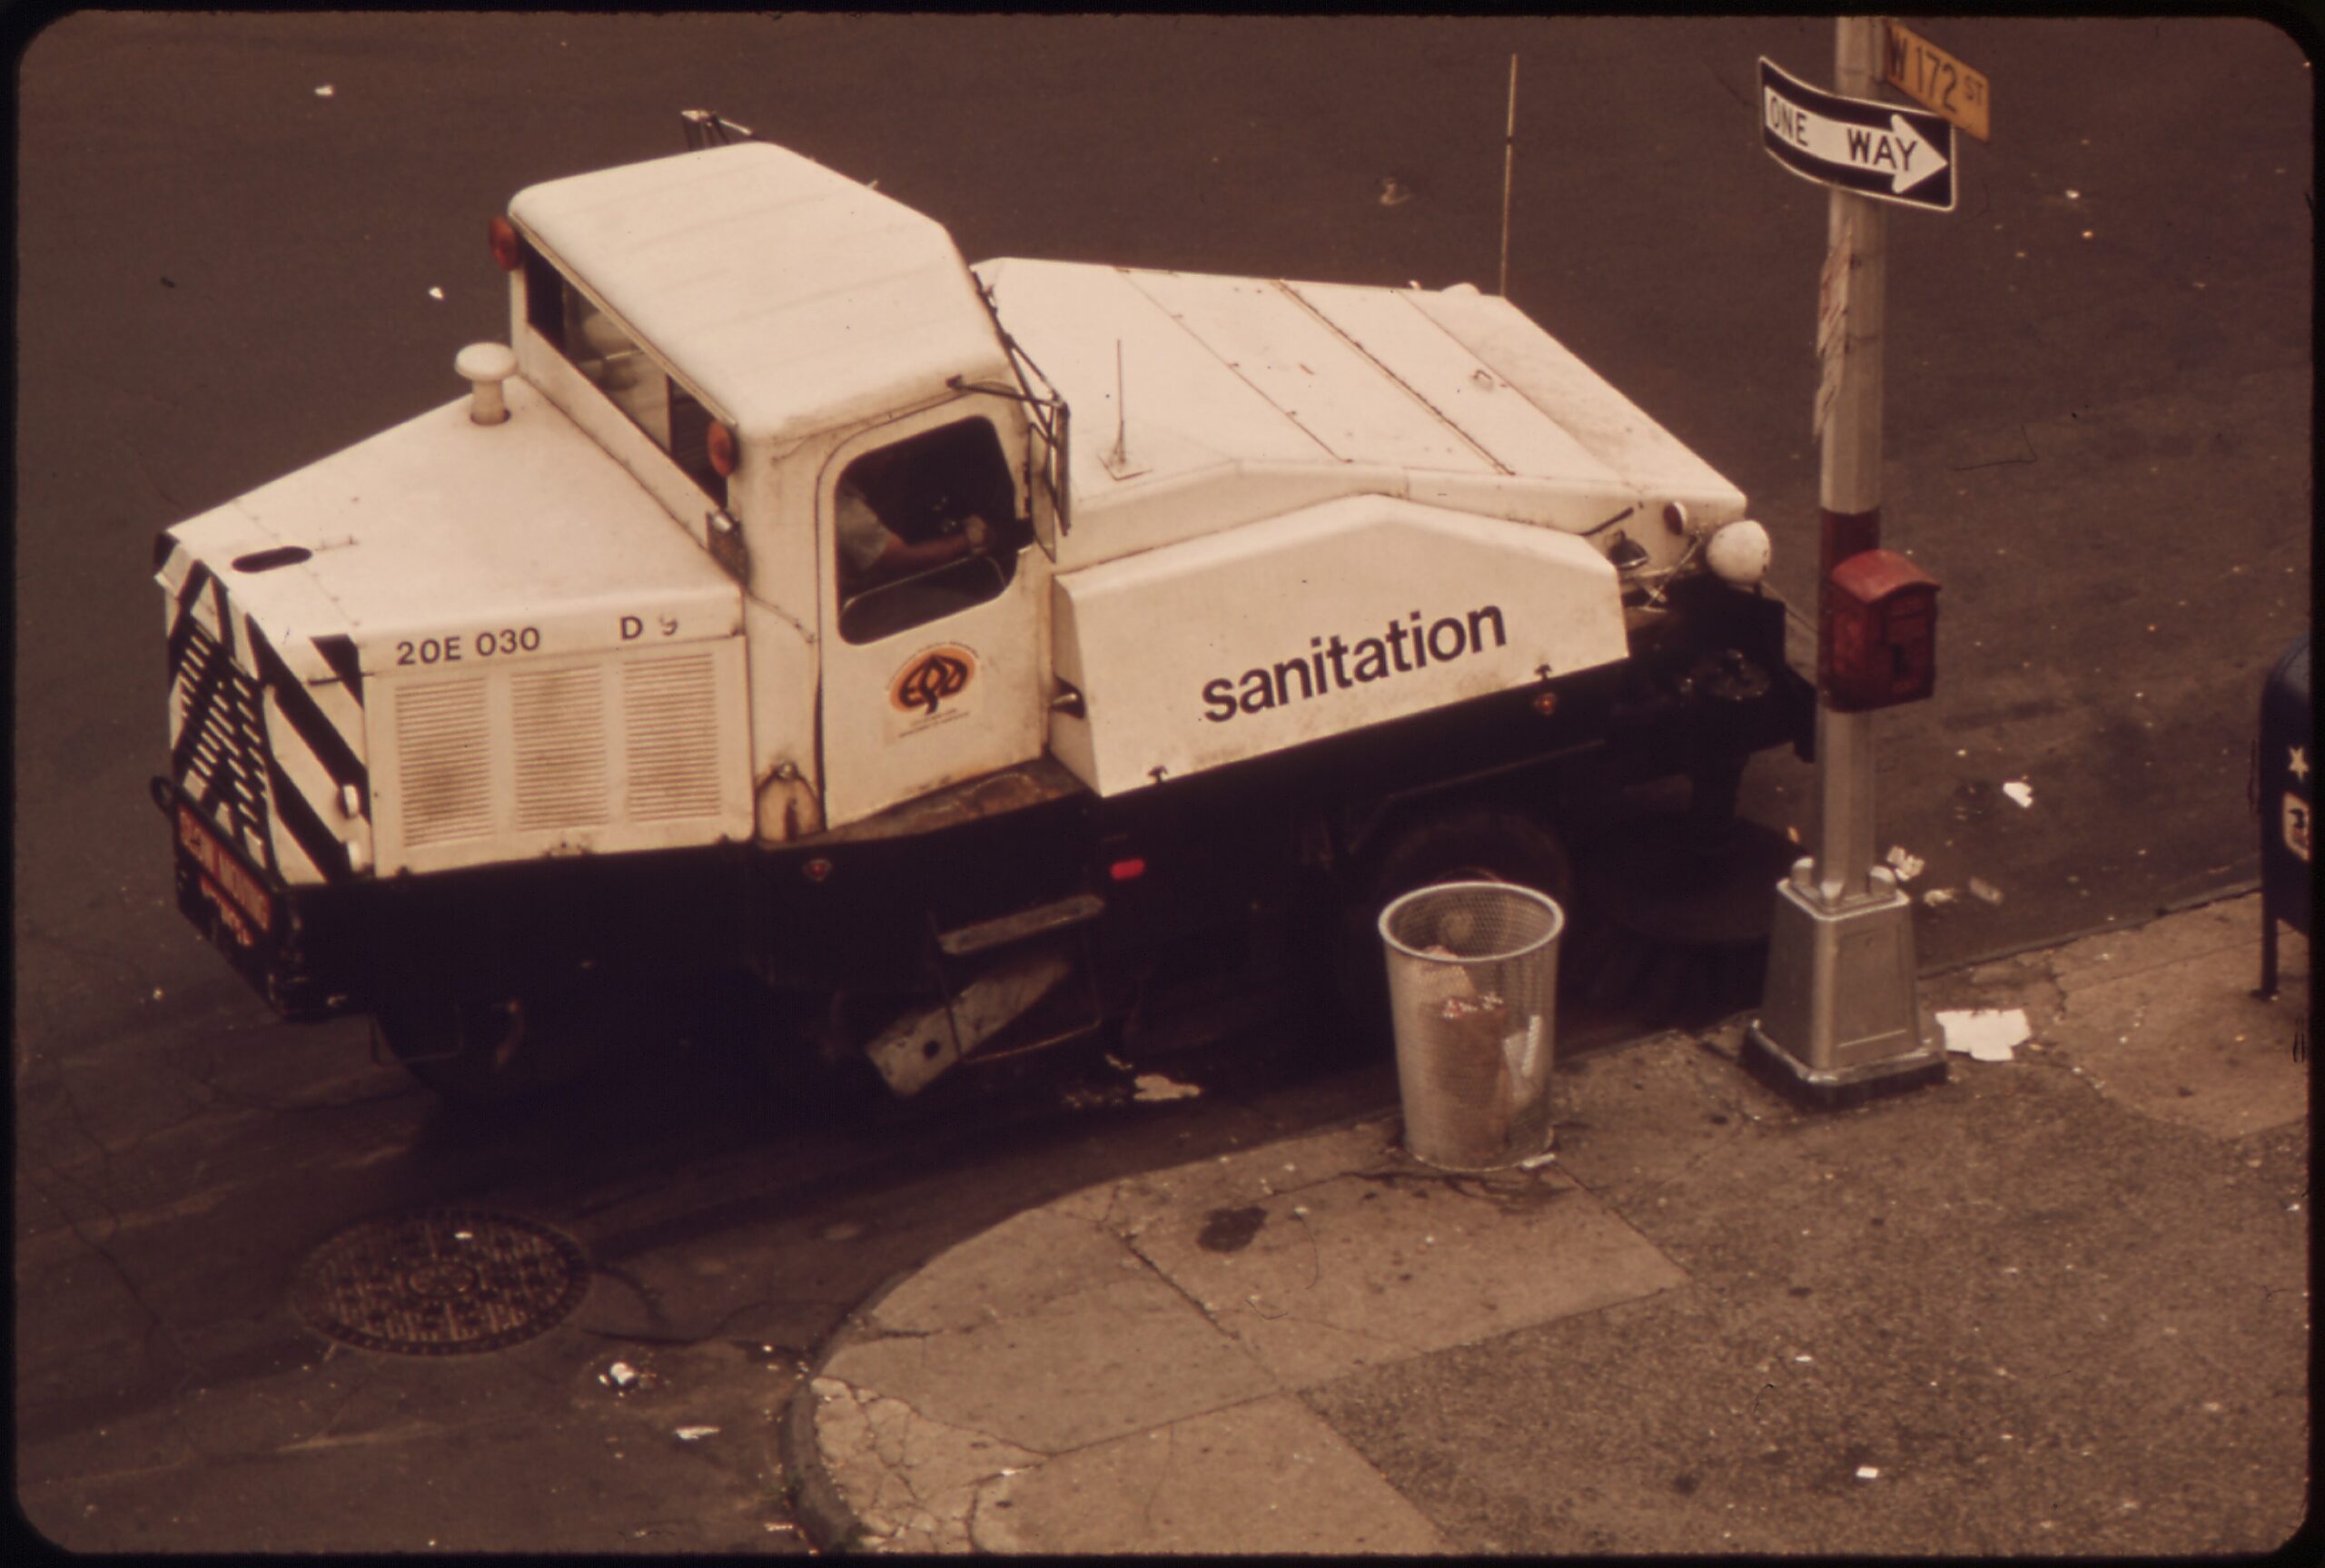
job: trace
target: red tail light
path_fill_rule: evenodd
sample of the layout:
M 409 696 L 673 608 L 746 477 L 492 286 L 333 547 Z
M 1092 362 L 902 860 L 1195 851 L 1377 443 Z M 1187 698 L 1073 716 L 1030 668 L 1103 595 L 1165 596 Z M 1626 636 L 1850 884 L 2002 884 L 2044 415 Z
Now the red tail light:
M 722 477 L 732 476 L 737 465 L 737 445 L 733 431 L 724 424 L 713 420 L 706 432 L 706 447 L 707 459 L 713 469 Z

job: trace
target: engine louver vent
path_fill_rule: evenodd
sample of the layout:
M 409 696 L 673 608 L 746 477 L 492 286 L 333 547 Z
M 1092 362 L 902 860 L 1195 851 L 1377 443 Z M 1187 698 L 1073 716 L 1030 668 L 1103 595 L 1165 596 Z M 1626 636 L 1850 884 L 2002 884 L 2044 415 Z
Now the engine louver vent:
M 748 830 L 747 733 L 739 698 L 746 688 L 742 643 L 728 640 L 614 656 L 590 654 L 524 663 L 495 659 L 490 667 L 391 682 L 371 711 L 391 787 L 385 790 L 380 872 L 446 870 L 555 854 L 618 853 L 735 837 Z
M 621 666 L 628 782 L 627 815 L 633 821 L 645 821 L 715 814 L 720 808 L 715 669 L 709 653 L 636 658 Z
M 609 818 L 603 668 L 593 666 L 520 674 L 511 680 L 515 776 L 515 825 L 520 830 L 602 824 Z
M 406 841 L 414 846 L 489 833 L 491 828 L 490 763 L 487 729 L 486 685 L 481 676 L 411 685 L 400 693 L 396 715 Z

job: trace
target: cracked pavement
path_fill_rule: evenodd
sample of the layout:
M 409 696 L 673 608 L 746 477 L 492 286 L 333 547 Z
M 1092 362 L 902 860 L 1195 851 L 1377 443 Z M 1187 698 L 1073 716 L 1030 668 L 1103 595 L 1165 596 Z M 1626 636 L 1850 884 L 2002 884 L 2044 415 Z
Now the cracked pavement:
M 827 1541 L 893 1552 L 2024 1552 L 2267 1550 L 2300 1524 L 2307 1483 L 2307 1065 L 2289 1046 L 2310 1005 L 2305 977 L 2271 1002 L 2250 995 L 2257 900 L 2245 897 L 1929 979 L 1922 994 L 1932 1009 L 2024 1008 L 2033 1037 L 2008 1062 L 1954 1058 L 1950 1082 L 1834 1114 L 1800 1111 L 1741 1070 L 1737 1023 L 1571 1063 L 1555 1078 L 1556 1159 L 1476 1177 L 1430 1170 L 1400 1149 L 1396 1118 L 1376 1119 L 1077 1190 L 961 1243 L 864 1305 L 825 1346 L 794 1426 L 830 1489 L 815 1519 Z
M 1370 1551 L 1447 1551 L 1449 1543 L 1298 1396 L 1348 1373 L 1677 1286 L 1680 1272 L 1554 1169 L 1449 1178 L 1414 1163 L 1374 1121 L 1078 1192 L 966 1242 L 858 1314 L 813 1384 L 816 1443 L 867 1543 L 895 1551 L 1134 1549 L 1144 1537 L 1194 1550 L 1331 1551 L 1351 1537 Z M 1091 1496 L 1119 1494 L 1137 1482 L 1147 1490 L 1102 1529 L 1084 1517 Z M 1285 1464 L 1301 1505 L 1288 1509 L 1252 1478 Z M 1313 1518 L 1318 1487 L 1330 1491 L 1332 1527 L 1320 1531 Z M 1218 1499 L 1241 1492 L 1257 1506 L 1223 1515 Z M 1057 1518 L 1056 1499 L 1083 1499 L 1071 1529 Z M 1206 1538 L 1200 1521 L 1233 1518 L 1232 1533 Z

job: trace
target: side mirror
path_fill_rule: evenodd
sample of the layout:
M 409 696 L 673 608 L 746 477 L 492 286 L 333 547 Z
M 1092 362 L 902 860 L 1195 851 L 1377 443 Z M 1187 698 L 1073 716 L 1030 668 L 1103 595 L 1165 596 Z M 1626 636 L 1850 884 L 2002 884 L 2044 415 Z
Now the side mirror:
M 691 152 L 730 144 L 738 140 L 749 140 L 754 135 L 750 129 L 725 119 L 712 111 L 698 109 L 680 110 L 687 149 Z
M 1047 554 L 1054 560 L 1058 537 L 1071 532 L 1069 467 L 1070 409 L 1061 397 L 1029 403 L 1029 468 L 1028 502 L 1034 536 Z
M 706 542 L 711 558 L 738 582 L 747 587 L 749 578 L 748 552 L 742 529 L 734 518 L 723 508 L 712 508 L 705 515 Z

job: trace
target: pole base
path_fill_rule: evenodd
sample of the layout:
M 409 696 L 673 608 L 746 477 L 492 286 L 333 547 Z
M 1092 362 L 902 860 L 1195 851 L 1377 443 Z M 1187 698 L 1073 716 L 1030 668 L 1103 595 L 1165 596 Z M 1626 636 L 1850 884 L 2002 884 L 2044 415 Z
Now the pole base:
M 1948 1064 L 1942 1057 L 1936 1060 L 1885 1063 L 1873 1075 L 1843 1080 L 1815 1074 L 1760 1034 L 1756 1023 L 1746 1033 L 1741 1051 L 1741 1063 L 1753 1077 L 1796 1105 L 1814 1110 L 1835 1110 L 1948 1081 Z
M 1827 910 L 1813 881 L 1814 863 L 1804 859 L 1777 888 L 1763 1008 L 1747 1031 L 1744 1059 L 1756 1073 L 1816 1104 L 1831 1105 L 1944 1080 L 1947 1073 L 1943 1040 L 1916 1005 L 1912 903 L 1885 869 L 1871 871 L 1869 894 Z

